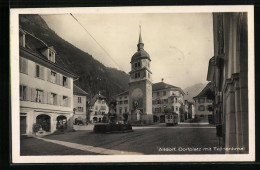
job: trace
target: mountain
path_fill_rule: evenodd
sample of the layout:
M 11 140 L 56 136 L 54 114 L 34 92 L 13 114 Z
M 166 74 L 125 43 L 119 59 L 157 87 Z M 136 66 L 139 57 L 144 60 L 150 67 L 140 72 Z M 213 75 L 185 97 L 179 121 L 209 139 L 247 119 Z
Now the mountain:
M 190 102 L 194 102 L 193 97 L 194 97 L 199 94 L 202 90 L 207 84 L 206 82 L 206 84 L 200 83 L 193 85 L 184 89 L 185 94 L 184 99 L 190 101 Z
M 34 35 L 45 42 L 49 46 L 53 46 L 57 53 L 56 57 L 59 57 L 62 62 L 63 66 L 75 74 L 79 76 L 78 80 L 74 82 L 93 97 L 99 91 L 110 100 L 112 96 L 121 92 L 127 90 L 128 86 L 129 79 L 129 75 L 122 71 L 112 68 L 107 67 L 95 59 L 94 60 L 93 56 L 79 49 L 73 45 L 66 41 L 60 37 L 52 30 L 48 26 L 44 20 L 38 15 L 19 15 L 19 25 L 25 30 L 30 33 Z

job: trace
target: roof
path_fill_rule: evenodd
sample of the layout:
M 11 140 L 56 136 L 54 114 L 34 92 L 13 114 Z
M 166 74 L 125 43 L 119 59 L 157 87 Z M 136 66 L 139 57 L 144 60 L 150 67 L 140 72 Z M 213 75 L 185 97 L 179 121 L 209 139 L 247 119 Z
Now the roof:
M 197 96 L 193 97 L 194 98 L 204 97 L 208 97 L 208 93 L 211 92 L 213 92 L 213 86 L 211 82 L 209 82 L 204 88 Z
M 209 61 L 208 67 L 207 80 L 208 81 L 212 81 L 214 76 L 214 71 L 215 61 L 215 57 L 213 56 Z
M 154 91 L 166 89 L 171 89 L 180 91 L 182 94 L 185 94 L 183 90 L 179 87 L 168 84 L 163 82 L 158 82 L 160 83 L 156 83 L 152 85 L 152 90 Z
M 67 72 L 76 77 L 77 77 L 76 75 L 66 68 L 65 69 L 64 64 L 63 62 L 57 53 L 55 55 L 55 63 L 52 62 L 48 60 L 49 59 L 40 52 L 44 49 L 51 48 L 54 52 L 55 51 L 52 45 L 51 47 L 50 47 L 44 42 L 40 39 L 38 38 L 34 35 L 28 32 L 27 31 L 20 28 L 19 30 L 23 33 L 25 33 L 26 34 L 25 39 L 25 47 L 20 46 L 19 48 L 21 49 L 29 52 L 35 56 L 45 61 L 50 64 L 63 70 Z
M 100 94 L 97 94 L 91 99 L 90 104 L 92 107 L 94 105 L 97 99 L 105 99 L 106 101 L 106 97 Z
M 129 91 L 125 91 L 116 95 L 114 96 L 117 97 L 118 96 L 129 95 Z
M 151 60 L 150 57 L 150 56 L 144 49 L 140 49 L 142 50 L 138 51 L 132 56 L 131 61 L 132 62 L 135 60 L 139 59 L 146 58 L 150 60 Z
M 84 95 L 88 95 L 88 93 L 83 90 L 76 85 L 75 84 L 74 82 L 73 87 L 73 93 L 75 94 Z

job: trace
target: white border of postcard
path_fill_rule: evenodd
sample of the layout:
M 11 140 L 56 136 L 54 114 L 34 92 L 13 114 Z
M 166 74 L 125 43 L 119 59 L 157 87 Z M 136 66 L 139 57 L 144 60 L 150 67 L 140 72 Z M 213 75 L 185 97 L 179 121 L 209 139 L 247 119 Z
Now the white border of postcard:
M 136 7 L 98 7 L 76 8 L 52 8 L 10 9 L 10 47 L 11 89 L 11 112 L 12 146 L 12 163 L 98 163 L 121 162 L 223 162 L 246 161 L 255 161 L 255 85 L 254 74 L 254 8 L 252 5 L 240 6 L 236 6 L 180 6 Z M 54 155 L 50 156 L 20 156 L 20 146 L 19 115 L 19 47 L 18 37 L 19 33 L 19 14 L 53 14 L 76 13 L 207 13 L 209 12 L 248 12 L 248 75 L 249 119 L 249 154 L 219 154 L 181 155 L 98 155 L 68 156 L 58 156 Z

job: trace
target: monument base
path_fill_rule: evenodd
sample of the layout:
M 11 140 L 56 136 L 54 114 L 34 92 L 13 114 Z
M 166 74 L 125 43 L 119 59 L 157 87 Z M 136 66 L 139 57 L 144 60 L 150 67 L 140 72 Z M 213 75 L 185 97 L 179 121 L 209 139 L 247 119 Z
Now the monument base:
M 146 114 L 140 115 L 140 116 L 139 118 L 136 114 L 132 114 L 130 117 L 129 122 L 133 125 L 149 125 L 153 123 L 153 115 L 151 114 Z
M 133 130 L 132 131 L 132 126 L 129 124 L 96 124 L 93 129 L 94 133 L 121 133 L 132 132 Z

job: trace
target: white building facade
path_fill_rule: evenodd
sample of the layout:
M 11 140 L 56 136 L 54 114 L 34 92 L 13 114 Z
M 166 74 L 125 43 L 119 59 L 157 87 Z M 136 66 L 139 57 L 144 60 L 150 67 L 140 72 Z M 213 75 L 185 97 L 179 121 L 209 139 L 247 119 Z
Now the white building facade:
M 74 84 L 73 87 L 73 101 L 74 117 L 74 124 L 77 124 L 77 121 L 81 121 L 85 124 L 87 120 L 87 107 L 86 109 L 87 101 L 87 97 L 88 93 L 81 89 L 81 88 Z
M 69 127 L 71 123 L 71 118 L 73 115 L 73 107 L 72 103 L 73 91 L 73 80 L 76 76 L 56 63 L 55 58 L 55 50 L 51 47 L 46 46 L 42 41 L 20 29 L 19 65 L 20 75 L 20 134 L 31 134 L 35 133 L 33 129 L 37 125 L 41 127 L 41 129 L 47 133 L 52 133 L 58 129 L 61 128 L 65 129 Z M 40 51 L 36 50 L 40 48 L 28 48 L 27 39 L 31 43 L 38 47 L 42 47 Z
M 93 123 L 106 123 L 108 121 L 108 117 L 107 117 L 109 110 L 109 106 L 106 100 L 106 97 L 105 97 L 99 93 L 100 94 L 96 94 L 91 100 L 90 105 L 90 122 Z

